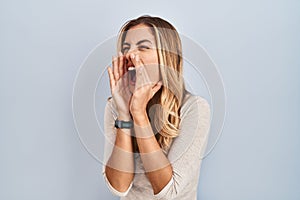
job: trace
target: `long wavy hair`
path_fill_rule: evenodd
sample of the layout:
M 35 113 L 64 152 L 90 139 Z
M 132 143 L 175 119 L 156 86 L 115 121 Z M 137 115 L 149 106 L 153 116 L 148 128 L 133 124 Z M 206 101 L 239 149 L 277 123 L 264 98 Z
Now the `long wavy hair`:
M 149 102 L 147 106 L 147 112 L 151 122 L 152 127 L 156 132 L 156 138 L 161 148 L 165 150 L 169 149 L 173 139 L 178 136 L 179 132 L 180 114 L 180 109 L 185 93 L 185 87 L 183 77 L 183 71 L 182 67 L 183 63 L 182 56 L 182 47 L 179 35 L 175 28 L 168 22 L 158 17 L 153 17 L 148 15 L 144 15 L 127 22 L 120 28 L 117 46 L 118 51 L 122 51 L 122 45 L 125 39 L 127 31 L 136 25 L 143 24 L 149 27 L 155 38 L 161 78 L 163 83 L 161 88 Z M 155 111 L 150 114 L 151 107 L 156 104 L 161 106 L 154 106 Z

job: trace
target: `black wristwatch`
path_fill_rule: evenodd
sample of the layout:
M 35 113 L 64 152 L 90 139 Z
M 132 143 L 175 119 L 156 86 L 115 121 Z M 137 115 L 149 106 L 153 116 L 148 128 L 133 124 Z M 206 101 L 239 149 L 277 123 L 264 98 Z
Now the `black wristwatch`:
M 123 129 L 121 128 L 127 129 L 131 129 L 133 126 L 133 122 L 131 121 L 123 121 L 116 119 L 115 122 L 115 127 L 119 129 Z

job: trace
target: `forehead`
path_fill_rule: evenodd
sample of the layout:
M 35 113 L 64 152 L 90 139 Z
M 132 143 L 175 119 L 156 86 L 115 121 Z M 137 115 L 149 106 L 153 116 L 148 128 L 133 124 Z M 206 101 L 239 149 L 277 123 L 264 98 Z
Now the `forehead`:
M 127 31 L 126 32 L 126 36 L 124 42 L 132 44 L 135 44 L 141 40 L 146 40 L 144 39 L 150 40 L 154 45 L 155 39 L 155 38 L 151 31 L 150 27 L 147 26 L 142 24 L 141 25 L 137 25 L 131 28 Z

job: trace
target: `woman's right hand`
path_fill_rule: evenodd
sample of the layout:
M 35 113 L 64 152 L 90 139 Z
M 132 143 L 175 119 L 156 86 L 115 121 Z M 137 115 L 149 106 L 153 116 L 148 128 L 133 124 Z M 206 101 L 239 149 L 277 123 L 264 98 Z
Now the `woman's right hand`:
M 129 105 L 130 99 L 132 95 L 129 89 L 128 84 L 128 72 L 127 68 L 125 64 L 125 57 L 120 51 L 118 57 L 113 56 L 112 63 L 112 68 L 108 67 L 108 73 L 109 75 L 111 92 L 114 102 L 116 105 L 119 116 L 118 117 L 119 119 L 128 120 L 130 119 L 129 109 Z

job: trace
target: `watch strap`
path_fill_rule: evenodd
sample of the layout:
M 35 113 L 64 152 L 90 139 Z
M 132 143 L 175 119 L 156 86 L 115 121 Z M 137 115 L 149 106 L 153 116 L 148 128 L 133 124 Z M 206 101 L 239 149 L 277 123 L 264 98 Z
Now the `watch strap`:
M 124 128 L 125 129 L 131 129 L 133 126 L 133 122 L 131 121 L 124 121 L 116 119 L 115 122 L 115 127 L 120 129 Z

